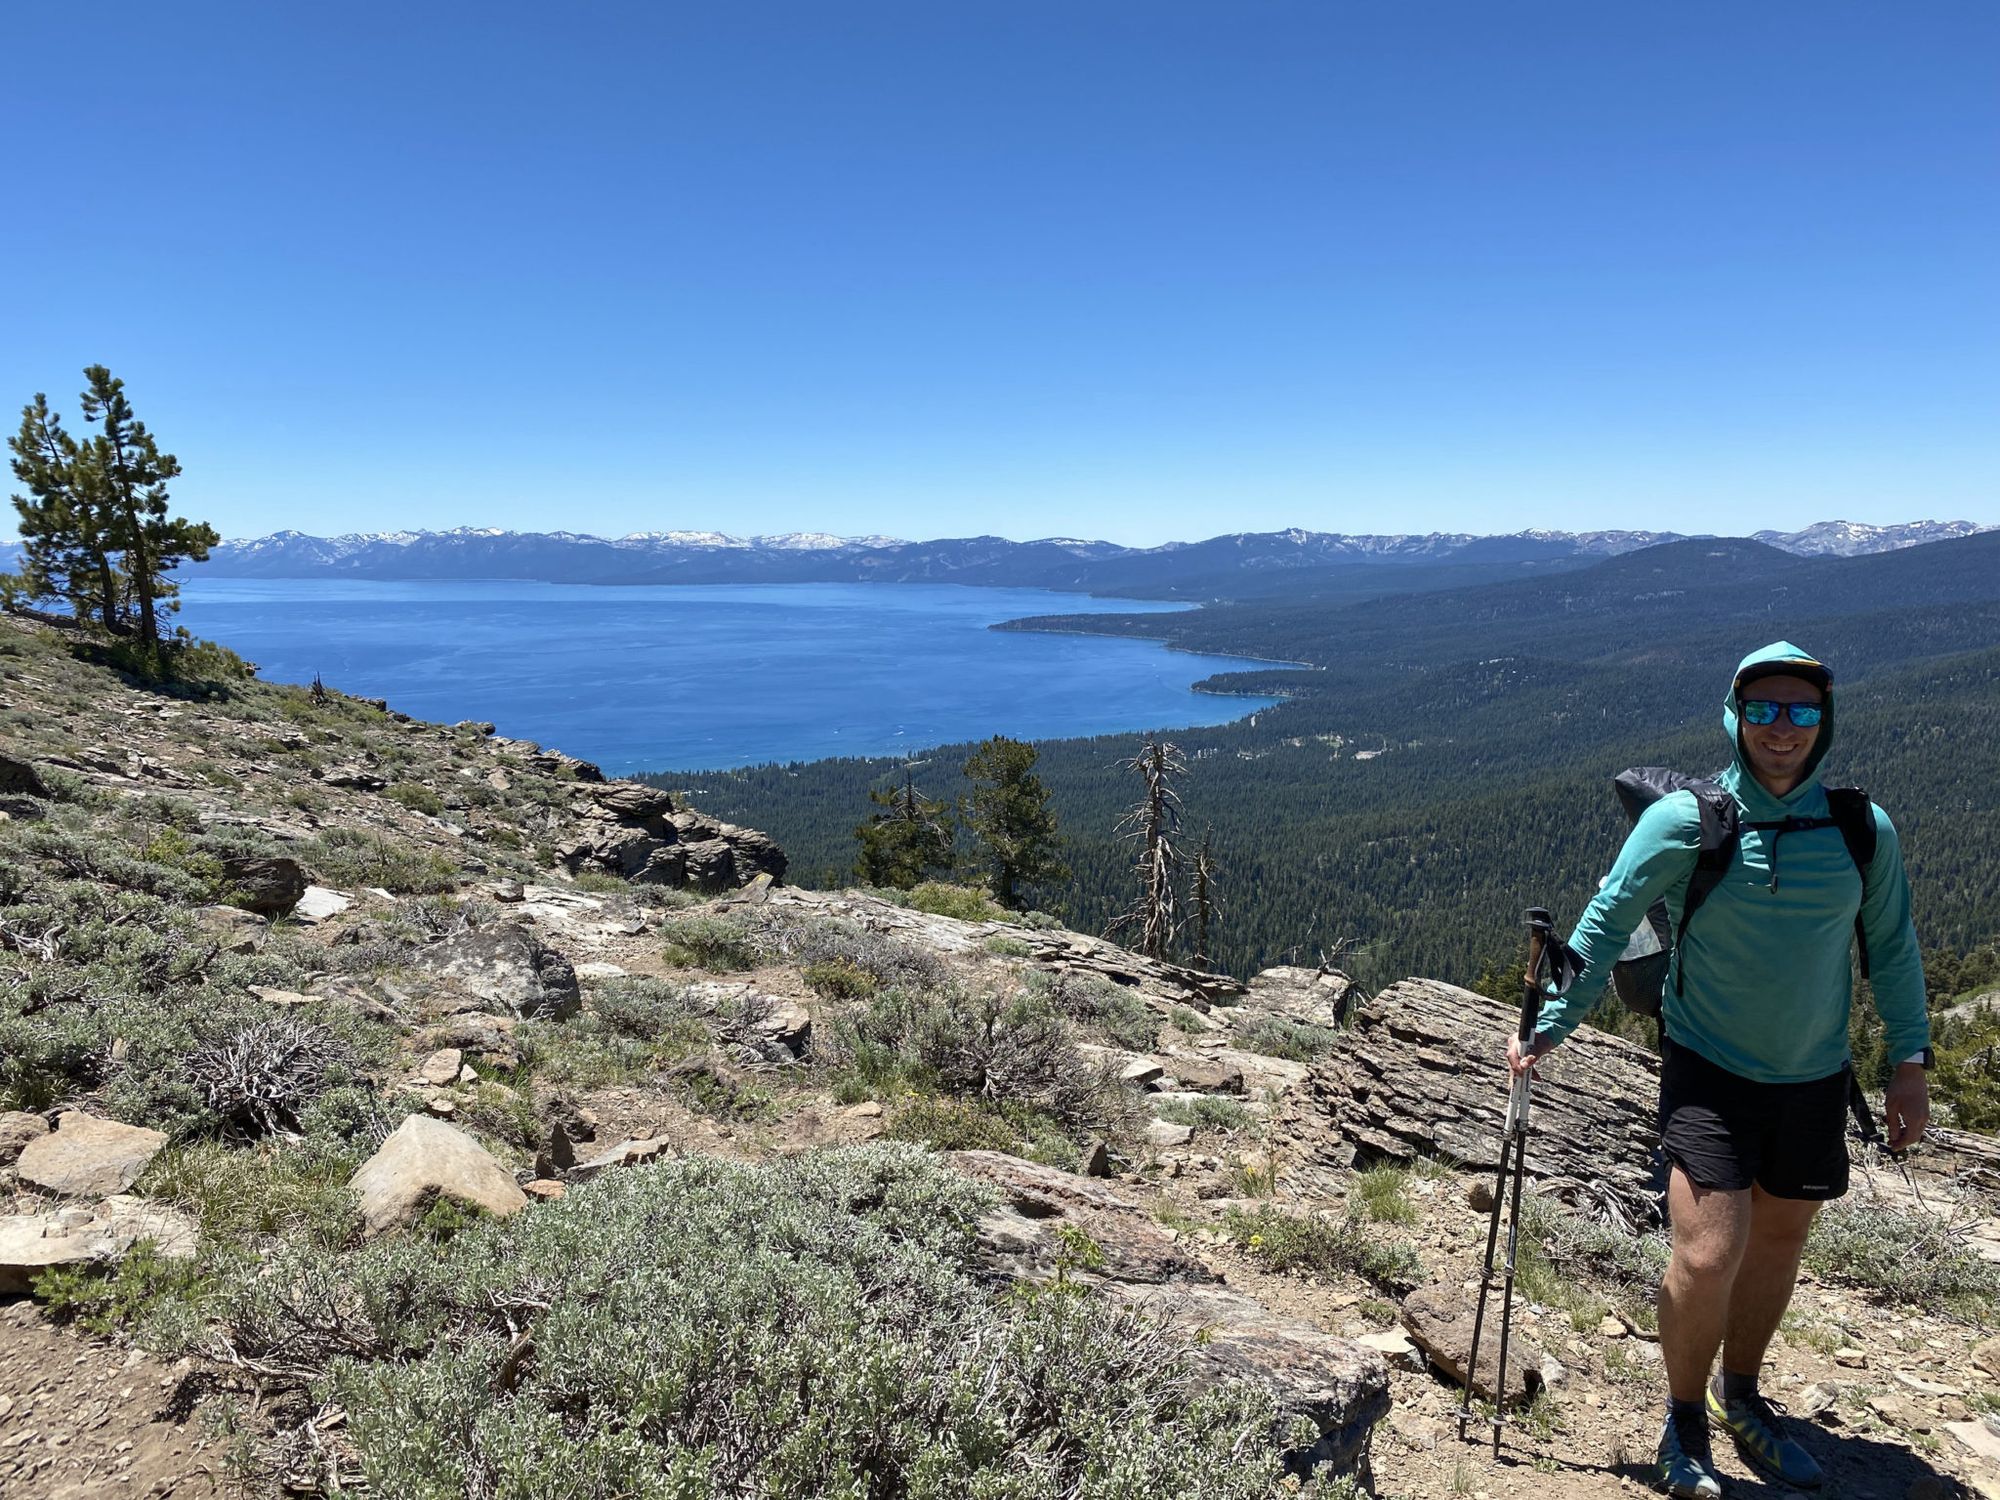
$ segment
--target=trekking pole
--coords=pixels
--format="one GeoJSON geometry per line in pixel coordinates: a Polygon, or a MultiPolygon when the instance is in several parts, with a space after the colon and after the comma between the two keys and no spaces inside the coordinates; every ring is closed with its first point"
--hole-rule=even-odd
{"type": "MultiPolygon", "coordinates": [[[[1498,1239],[1503,1200],[1508,1201],[1508,1229],[1503,1276],[1500,1339],[1492,1421],[1495,1452],[1499,1453],[1506,1387],[1506,1376],[1526,1141],[1529,1129],[1533,1065],[1513,1077],[1501,1142],[1480,1287],[1462,1402],[1458,1413],[1460,1438],[1474,1415],[1471,1406],[1498,1239]],[[1510,1166],[1514,1176],[1510,1196],[1508,1186],[1510,1166]]],[[[1543,978],[1553,969],[1560,989],[1568,987],[1569,955],[1554,938],[1552,915],[1544,908],[1529,908],[1524,918],[1529,930],[1529,951],[1517,1037],[1520,1055],[1528,1057],[1543,995],[1543,978]]]]}

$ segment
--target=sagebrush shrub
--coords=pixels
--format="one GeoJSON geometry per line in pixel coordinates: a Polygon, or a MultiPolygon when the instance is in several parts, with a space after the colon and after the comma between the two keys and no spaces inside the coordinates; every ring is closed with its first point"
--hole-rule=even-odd
{"type": "Polygon", "coordinates": [[[287,1253],[230,1281],[218,1307],[241,1355],[268,1369],[328,1369],[371,1488],[404,1499],[706,1500],[748,1494],[775,1500],[841,1495],[921,1500],[1155,1500],[1250,1500],[1270,1493],[1278,1438],[1299,1440],[1264,1393],[1199,1371],[1183,1338],[1072,1285],[997,1299],[974,1272],[975,1225],[989,1198],[912,1147],[876,1146],[753,1168],[697,1159],[612,1174],[510,1220],[469,1225],[444,1244],[404,1239],[344,1256],[287,1253]],[[533,1344],[500,1378],[518,1330],[533,1344]]]}

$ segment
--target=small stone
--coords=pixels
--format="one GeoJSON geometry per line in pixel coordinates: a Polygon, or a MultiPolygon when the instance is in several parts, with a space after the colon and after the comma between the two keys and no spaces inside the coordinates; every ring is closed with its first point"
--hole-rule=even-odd
{"type": "Polygon", "coordinates": [[[1145,1128],[1145,1137],[1148,1143],[1156,1147],[1171,1148],[1183,1145],[1192,1139],[1193,1131],[1191,1127],[1158,1119],[1150,1120],[1145,1128]]]}
{"type": "Polygon", "coordinates": [[[1974,1346],[1970,1355],[1972,1362],[1977,1369],[1990,1376],[2000,1378],[2000,1337],[1987,1339],[1974,1346]]]}
{"type": "Polygon", "coordinates": [[[450,1118],[456,1114],[456,1104],[449,1096],[437,1095],[428,1099],[426,1107],[430,1114],[442,1118],[450,1118]]]}
{"type": "Polygon", "coordinates": [[[1867,1407],[1879,1417],[1886,1421],[1900,1424],[1906,1420],[1909,1411],[1899,1397],[1892,1394],[1881,1394],[1868,1398],[1867,1407]]]}
{"type": "Polygon", "coordinates": [[[1838,1365],[1849,1368],[1868,1368],[1868,1358],[1865,1350],[1851,1346],[1845,1346],[1835,1350],[1834,1359],[1838,1365]]]}
{"type": "Polygon", "coordinates": [[[1160,1064],[1148,1058],[1136,1058],[1125,1066],[1119,1074],[1119,1082],[1142,1087],[1161,1079],[1165,1070],[1160,1064]]]}
{"type": "Polygon", "coordinates": [[[1613,1340],[1622,1339],[1627,1335],[1628,1329],[1623,1320],[1613,1314],[1607,1314],[1600,1321],[1598,1332],[1604,1338],[1613,1340]]]}
{"type": "Polygon", "coordinates": [[[292,915],[296,919],[309,924],[325,920],[346,911],[352,904],[352,898],[331,889],[317,885],[308,885],[293,909],[292,915]]]}
{"type": "Polygon", "coordinates": [[[423,1081],[437,1087],[447,1086],[457,1081],[463,1064],[463,1054],[459,1048],[443,1048],[432,1053],[420,1066],[418,1072],[423,1081]]]}
{"type": "Polygon", "coordinates": [[[1798,1410],[1800,1415],[1809,1420],[1835,1420],[1831,1417],[1837,1398],[1837,1389],[1823,1384],[1814,1384],[1806,1388],[1798,1397],[1798,1410]]]}
{"type": "Polygon", "coordinates": [[[579,978],[602,980],[626,977],[628,971],[616,964],[602,961],[590,961],[575,964],[575,971],[579,978]]]}
{"type": "Polygon", "coordinates": [[[1492,1213],[1495,1202],[1492,1184],[1483,1179],[1476,1179],[1466,1187],[1466,1202],[1473,1211],[1480,1213],[1492,1213]]]}
{"type": "Polygon", "coordinates": [[[1396,1328],[1389,1330],[1362,1334],[1354,1339],[1357,1344],[1380,1353],[1391,1366],[1420,1374],[1427,1366],[1426,1358],[1404,1330],[1396,1328]]]}
{"type": "Polygon", "coordinates": [[[479,1080],[479,1075],[470,1064],[462,1064],[458,1075],[457,1082],[462,1085],[469,1085],[476,1084],[479,1080]]]}
{"type": "Polygon", "coordinates": [[[879,1101],[866,1100],[847,1108],[845,1113],[849,1118],[864,1119],[879,1118],[883,1113],[883,1107],[879,1101]]]}
{"type": "Polygon", "coordinates": [[[1897,1371],[1894,1376],[1898,1382],[1910,1389],[1927,1396],[1941,1397],[1946,1396],[1961,1397],[1966,1393],[1959,1387],[1928,1380],[1907,1371],[1897,1371]]]}
{"type": "MultiPolygon", "coordinates": [[[[493,899],[498,902],[511,904],[522,902],[525,898],[525,889],[519,881],[512,879],[503,879],[494,883],[490,889],[493,899]]],[[[505,782],[504,774],[496,771],[493,775],[505,782]]],[[[506,790],[504,783],[499,789],[506,790]]]]}
{"type": "Polygon", "coordinates": [[[313,1003],[314,997],[299,992],[264,986],[249,986],[249,992],[263,1003],[284,1008],[295,1008],[313,1003]]]}
{"type": "Polygon", "coordinates": [[[1100,1178],[1108,1177],[1112,1174],[1107,1143],[1101,1139],[1092,1139],[1084,1149],[1080,1166],[1081,1175],[1100,1178]]]}
{"type": "Polygon", "coordinates": [[[545,1179],[539,1179],[528,1182],[522,1191],[530,1197],[545,1201],[551,1201],[562,1198],[567,1192],[567,1185],[559,1180],[545,1179]]]}

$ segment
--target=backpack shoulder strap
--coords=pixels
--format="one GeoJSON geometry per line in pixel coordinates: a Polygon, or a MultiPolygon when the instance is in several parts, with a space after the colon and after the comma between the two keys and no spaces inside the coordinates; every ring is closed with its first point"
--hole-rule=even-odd
{"type": "Polygon", "coordinates": [[[1739,817],[1735,799],[1723,788],[1710,780],[1692,781],[1684,787],[1696,797],[1700,818],[1700,844],[1695,865],[1692,870],[1677,932],[1675,969],[1677,993],[1682,971],[1679,953],[1690,919],[1723,880],[1733,860],[1740,837],[1739,817]]]}
{"type": "Polygon", "coordinates": [[[1864,789],[1857,787],[1830,787],[1825,789],[1831,814],[1845,841],[1850,855],[1865,881],[1876,851],[1877,832],[1872,801],[1864,789]]]}
{"type": "MultiPolygon", "coordinates": [[[[1868,875],[1876,852],[1877,834],[1872,801],[1864,789],[1857,787],[1827,787],[1826,791],[1830,812],[1841,833],[1849,854],[1862,878],[1864,905],[1867,898],[1868,875]]],[[[1855,928],[1862,978],[1870,978],[1869,952],[1861,919],[1857,913],[1855,928]]]]}

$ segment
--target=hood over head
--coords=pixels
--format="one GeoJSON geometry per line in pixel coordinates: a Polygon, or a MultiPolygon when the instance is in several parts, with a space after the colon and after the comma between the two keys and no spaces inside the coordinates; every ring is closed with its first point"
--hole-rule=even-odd
{"type": "Polygon", "coordinates": [[[1816,741],[1802,769],[1800,788],[1809,786],[1832,745],[1835,717],[1833,674],[1826,665],[1789,641],[1778,641],[1749,654],[1738,664],[1724,705],[1723,724],[1731,742],[1734,769],[1740,779],[1754,782],[1744,753],[1741,735],[1740,707],[1746,688],[1760,678],[1784,675],[1818,683],[1824,694],[1824,712],[1816,741]]]}

